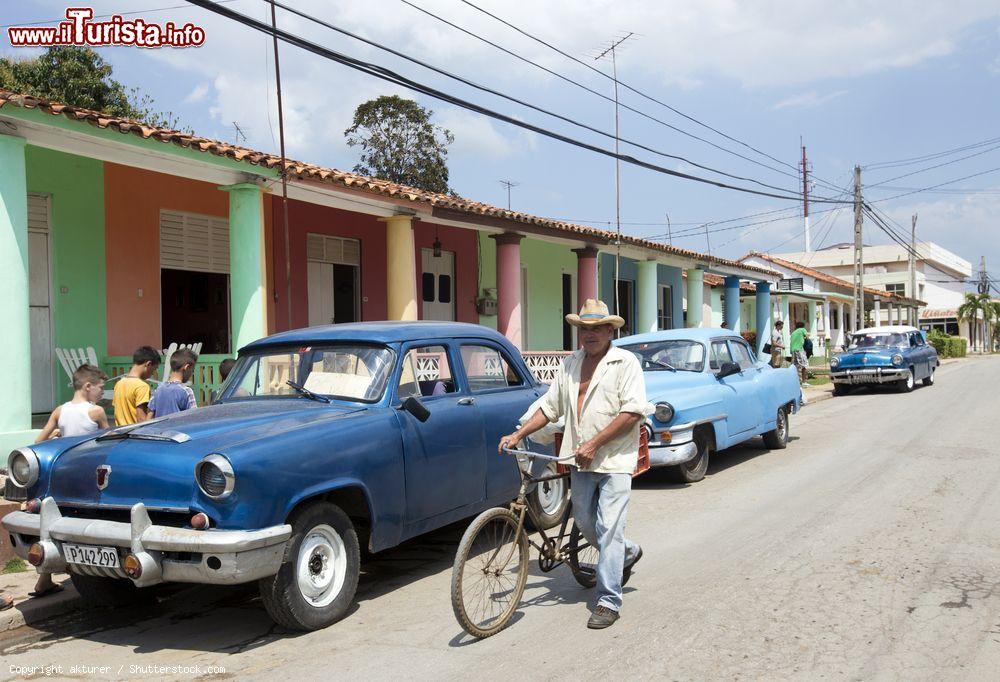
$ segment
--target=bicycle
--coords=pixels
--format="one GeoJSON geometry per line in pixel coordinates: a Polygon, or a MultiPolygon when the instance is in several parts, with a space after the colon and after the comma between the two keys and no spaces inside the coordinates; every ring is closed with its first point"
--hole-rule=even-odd
{"type": "MultiPolygon", "coordinates": [[[[546,574],[565,562],[576,580],[583,588],[593,588],[597,583],[596,569],[600,552],[584,540],[575,522],[566,536],[572,509],[568,506],[559,525],[559,535],[549,536],[538,522],[535,513],[526,503],[526,493],[531,485],[568,477],[570,470],[535,477],[531,472],[532,460],[539,459],[567,466],[572,466],[573,457],[561,459],[555,456],[523,450],[505,448],[503,452],[516,458],[522,481],[518,496],[507,508],[499,507],[483,511],[471,524],[464,533],[457,552],[452,574],[451,595],[453,610],[459,623],[466,632],[479,639],[494,635],[506,627],[520,603],[528,577],[529,545],[539,550],[538,567],[546,574]],[[536,543],[525,528],[526,515],[541,536],[540,543],[536,543]]],[[[631,568],[624,568],[622,584],[626,584],[631,575],[631,568]]]]}

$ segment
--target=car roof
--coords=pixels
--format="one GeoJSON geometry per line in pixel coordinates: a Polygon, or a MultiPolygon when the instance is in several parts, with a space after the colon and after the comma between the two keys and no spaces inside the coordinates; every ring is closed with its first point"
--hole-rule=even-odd
{"type": "Polygon", "coordinates": [[[919,330],[914,327],[906,325],[889,325],[885,326],[864,328],[857,330],[854,334],[868,334],[891,333],[899,333],[918,332],[919,330]]]}
{"type": "Polygon", "coordinates": [[[643,333],[620,338],[614,341],[615,346],[666,340],[691,340],[706,343],[721,336],[732,337],[741,336],[730,329],[709,327],[707,328],[683,328],[643,333]]]}
{"type": "Polygon", "coordinates": [[[379,321],[375,322],[347,323],[309,327],[277,333],[250,343],[240,349],[241,353],[261,348],[277,346],[318,344],[326,342],[357,341],[384,343],[394,343],[412,340],[435,339],[443,340],[458,337],[475,337],[507,344],[507,339],[496,331],[480,324],[432,321],[379,321]]]}

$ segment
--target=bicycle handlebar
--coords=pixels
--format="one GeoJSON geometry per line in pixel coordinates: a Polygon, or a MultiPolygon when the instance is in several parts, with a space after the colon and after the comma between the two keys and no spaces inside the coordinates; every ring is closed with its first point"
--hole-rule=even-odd
{"type": "Polygon", "coordinates": [[[575,466],[575,454],[564,458],[560,458],[556,455],[549,455],[526,450],[522,450],[514,448],[503,448],[502,451],[506,454],[515,456],[520,455],[532,458],[537,458],[549,461],[553,461],[562,464],[575,466]]]}

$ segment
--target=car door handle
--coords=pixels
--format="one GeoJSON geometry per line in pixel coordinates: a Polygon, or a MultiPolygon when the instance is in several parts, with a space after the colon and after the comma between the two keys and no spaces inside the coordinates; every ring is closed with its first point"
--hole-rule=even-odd
{"type": "Polygon", "coordinates": [[[475,404],[475,397],[464,397],[457,401],[458,405],[470,406],[475,404]]]}

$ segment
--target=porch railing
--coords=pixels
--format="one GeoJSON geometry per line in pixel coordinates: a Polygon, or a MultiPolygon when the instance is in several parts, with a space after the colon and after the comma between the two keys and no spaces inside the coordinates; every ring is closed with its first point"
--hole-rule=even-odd
{"type": "MultiPolygon", "coordinates": [[[[206,405],[210,402],[212,391],[221,388],[222,382],[219,372],[219,366],[222,361],[230,356],[222,354],[203,354],[198,357],[191,383],[198,405],[206,405]]],[[[104,370],[111,378],[127,373],[132,364],[130,357],[106,357],[104,364],[104,370]]]]}
{"type": "Polygon", "coordinates": [[[537,380],[543,383],[548,384],[552,382],[564,358],[572,354],[568,351],[527,351],[522,354],[529,369],[535,376],[537,380]]]}

